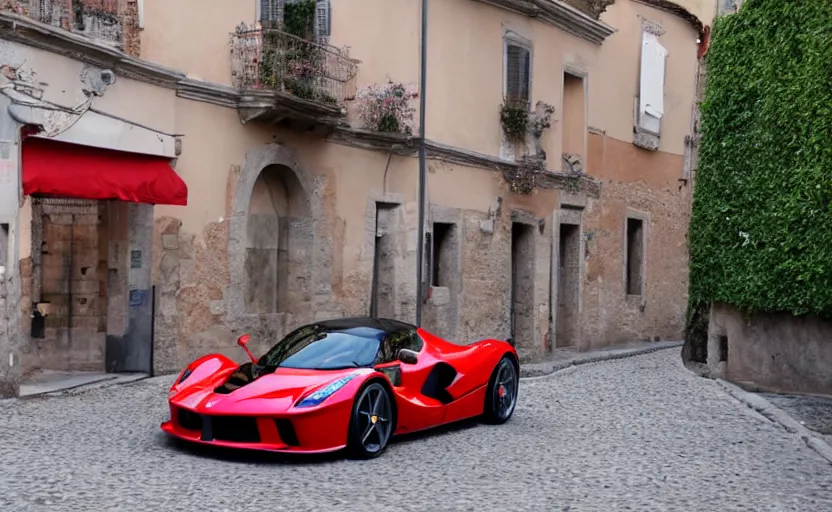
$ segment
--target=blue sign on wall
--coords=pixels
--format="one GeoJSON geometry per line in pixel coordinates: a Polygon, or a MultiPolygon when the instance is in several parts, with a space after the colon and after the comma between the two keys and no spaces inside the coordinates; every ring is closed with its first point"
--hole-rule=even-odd
{"type": "Polygon", "coordinates": [[[141,307],[147,303],[147,298],[149,294],[148,290],[133,289],[129,291],[129,307],[141,307]]]}

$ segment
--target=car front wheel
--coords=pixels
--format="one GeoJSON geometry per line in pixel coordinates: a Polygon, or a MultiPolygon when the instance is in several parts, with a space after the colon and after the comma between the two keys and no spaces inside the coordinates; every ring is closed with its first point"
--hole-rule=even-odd
{"type": "Polygon", "coordinates": [[[386,387],[377,381],[371,381],[359,390],[354,402],[348,436],[348,449],[353,458],[368,459],[377,457],[385,450],[393,432],[393,410],[391,397],[386,387]]]}

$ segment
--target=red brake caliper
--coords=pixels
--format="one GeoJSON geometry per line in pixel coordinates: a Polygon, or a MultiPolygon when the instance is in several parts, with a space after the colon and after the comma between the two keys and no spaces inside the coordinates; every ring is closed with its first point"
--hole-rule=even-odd
{"type": "Polygon", "coordinates": [[[498,387],[498,395],[501,399],[505,396],[506,392],[505,388],[503,385],[500,385],[499,389],[498,387]]]}

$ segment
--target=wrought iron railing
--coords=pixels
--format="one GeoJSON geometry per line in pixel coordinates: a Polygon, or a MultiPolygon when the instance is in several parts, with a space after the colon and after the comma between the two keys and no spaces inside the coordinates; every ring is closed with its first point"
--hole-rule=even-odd
{"type": "Polygon", "coordinates": [[[355,96],[358,62],[336,47],[315,42],[275,29],[264,29],[254,30],[239,28],[231,37],[232,69],[232,79],[234,86],[240,89],[258,89],[273,90],[288,93],[300,98],[321,103],[338,104],[355,96]]]}

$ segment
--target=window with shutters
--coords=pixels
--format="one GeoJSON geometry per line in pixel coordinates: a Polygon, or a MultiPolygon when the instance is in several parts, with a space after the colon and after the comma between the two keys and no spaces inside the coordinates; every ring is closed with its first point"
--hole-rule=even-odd
{"type": "Polygon", "coordinates": [[[522,102],[528,102],[530,98],[531,74],[531,43],[512,33],[507,33],[504,42],[504,97],[508,100],[522,102]]]}
{"type": "Polygon", "coordinates": [[[326,43],[331,33],[331,5],[330,0],[318,0],[316,6],[316,15],[315,30],[316,36],[321,43],[326,43]]]}
{"type": "Polygon", "coordinates": [[[668,54],[667,50],[660,44],[657,36],[645,30],[642,39],[640,82],[638,108],[638,126],[643,130],[658,136],[661,130],[661,121],[664,115],[664,96],[666,59],[668,54]]]}
{"type": "MultiPolygon", "coordinates": [[[[277,28],[282,21],[284,8],[285,4],[296,4],[305,0],[258,0],[257,17],[261,24],[273,28],[277,28]]],[[[316,38],[321,42],[326,43],[328,38],[331,34],[331,5],[330,0],[315,0],[315,8],[314,29],[316,38]]]]}
{"type": "Polygon", "coordinates": [[[281,17],[280,15],[282,10],[282,0],[258,0],[258,21],[266,25],[273,25],[279,22],[281,17]]]}

